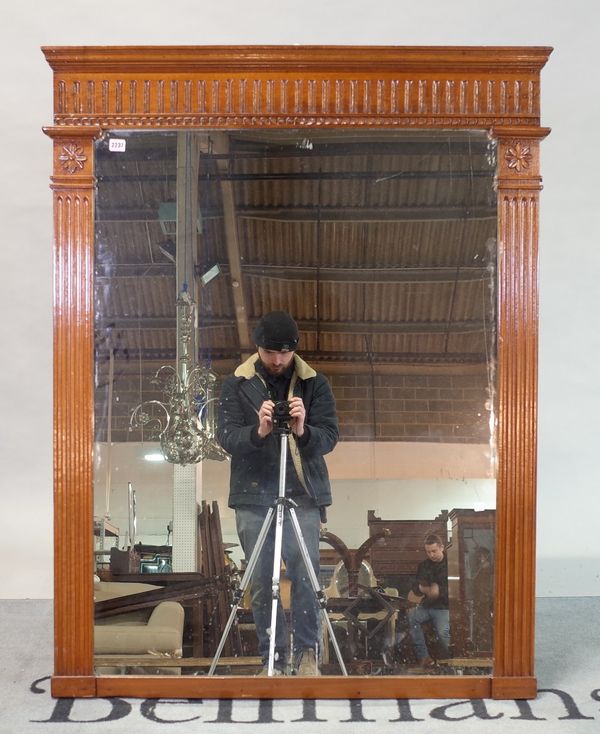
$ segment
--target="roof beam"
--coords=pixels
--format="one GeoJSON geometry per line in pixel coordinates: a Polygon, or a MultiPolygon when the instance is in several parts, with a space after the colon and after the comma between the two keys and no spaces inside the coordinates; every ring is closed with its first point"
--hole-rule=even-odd
{"type": "MultiPolygon", "coordinates": [[[[482,319],[465,320],[452,322],[446,321],[383,321],[379,322],[363,321],[322,321],[296,319],[299,329],[305,332],[316,332],[318,327],[320,333],[337,333],[363,335],[384,334],[421,333],[433,334],[438,333],[464,333],[480,331],[488,324],[482,319]]],[[[166,330],[173,329],[175,325],[175,314],[171,317],[122,317],[106,315],[96,326],[105,328],[109,327],[123,331],[128,330],[136,331],[141,328],[145,330],[166,330]]],[[[227,327],[237,328],[237,322],[227,317],[213,317],[206,318],[199,316],[198,331],[227,327]]]]}
{"type": "MultiPolygon", "coordinates": [[[[380,183],[390,180],[420,180],[427,179],[442,180],[449,179],[453,180],[483,178],[493,179],[493,173],[489,170],[442,171],[438,170],[423,170],[419,171],[407,170],[395,171],[387,167],[383,170],[311,171],[300,171],[274,172],[264,171],[237,173],[228,170],[204,174],[203,182],[228,181],[288,181],[331,180],[335,181],[356,180],[369,180],[375,183],[380,183]]],[[[98,180],[104,184],[111,183],[145,183],[175,181],[177,177],[173,174],[136,174],[126,175],[101,175],[98,180]]],[[[222,159],[216,159],[221,163],[222,159]]]]}
{"type": "MultiPolygon", "coordinates": [[[[489,279],[489,270],[484,266],[475,267],[469,265],[465,266],[439,267],[398,267],[380,268],[358,267],[354,268],[340,267],[318,267],[318,282],[341,282],[362,284],[375,283],[428,283],[466,281],[480,281],[489,279]]],[[[284,266],[253,264],[243,264],[243,275],[254,276],[277,280],[314,282],[317,277],[317,266],[284,266]]]]}
{"type": "MultiPolygon", "coordinates": [[[[322,222],[333,221],[376,222],[482,220],[496,221],[498,209],[494,206],[422,206],[364,207],[332,206],[328,207],[304,206],[239,206],[235,207],[233,203],[232,182],[221,181],[222,190],[227,192],[223,199],[224,205],[223,211],[217,208],[203,210],[202,216],[205,220],[225,217],[225,222],[234,213],[239,218],[286,221],[322,222]],[[228,211],[225,206],[231,207],[232,211],[228,211]]],[[[97,211],[96,222],[138,222],[159,221],[158,210],[138,207],[104,207],[97,211]]]]}
{"type": "MultiPolygon", "coordinates": [[[[368,373],[370,365],[447,365],[486,364],[487,354],[483,352],[419,352],[382,352],[320,351],[300,350],[301,355],[312,364],[318,364],[330,371],[335,368],[342,371],[344,366],[354,372],[362,365],[368,373]]],[[[165,362],[172,362],[175,357],[175,350],[159,350],[145,349],[128,351],[126,355],[115,352],[115,361],[118,371],[116,378],[125,374],[136,375],[140,373],[138,361],[141,357],[144,367],[143,374],[151,375],[165,362]],[[131,371],[122,369],[121,364],[130,364],[134,365],[131,371]]],[[[210,359],[211,368],[218,370],[226,363],[239,361],[239,350],[223,348],[204,353],[201,349],[198,356],[201,363],[203,356],[210,359]]],[[[102,362],[108,360],[109,352],[105,351],[98,354],[99,369],[102,373],[102,362]]],[[[229,363],[225,371],[230,372],[229,363]]]]}
{"type": "MultiPolygon", "coordinates": [[[[489,280],[490,274],[486,265],[476,266],[468,265],[432,267],[398,267],[380,268],[358,267],[319,267],[319,282],[376,283],[426,283],[489,280]]],[[[174,277],[174,266],[169,263],[155,263],[153,264],[123,264],[97,265],[95,280],[100,283],[105,280],[130,278],[137,279],[141,277],[153,278],[174,277]]],[[[256,263],[242,265],[242,273],[246,276],[254,276],[276,280],[313,282],[316,278],[316,266],[294,266],[261,264],[256,263]]],[[[229,263],[217,263],[220,272],[230,274],[229,263]]]]}
{"type": "MultiPolygon", "coordinates": [[[[235,314],[240,350],[243,358],[252,354],[254,350],[250,338],[250,333],[248,323],[248,312],[242,273],[239,236],[237,224],[237,216],[233,185],[231,181],[221,180],[220,185],[222,199],[226,245],[235,314]]],[[[216,133],[213,138],[213,148],[214,152],[229,153],[229,140],[226,133],[216,133]]],[[[225,159],[218,161],[219,172],[227,173],[228,163],[225,159]]]]}

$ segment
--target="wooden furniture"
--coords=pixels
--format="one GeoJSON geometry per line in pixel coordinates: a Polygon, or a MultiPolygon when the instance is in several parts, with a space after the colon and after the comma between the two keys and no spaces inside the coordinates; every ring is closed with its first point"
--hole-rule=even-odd
{"type": "Polygon", "coordinates": [[[213,609],[218,602],[219,595],[224,592],[223,584],[219,584],[200,573],[163,573],[151,574],[136,572],[133,573],[103,574],[103,580],[128,584],[150,584],[158,588],[138,593],[95,602],[95,620],[143,609],[149,610],[154,608],[163,601],[173,601],[181,603],[185,611],[184,644],[184,652],[186,656],[200,657],[204,655],[205,643],[204,621],[207,616],[204,609],[213,609]]]}
{"type": "MultiPolygon", "coordinates": [[[[393,625],[398,608],[388,601],[385,594],[370,587],[372,582],[361,584],[359,574],[373,545],[389,535],[389,530],[384,529],[372,535],[356,549],[351,549],[336,535],[329,531],[322,532],[320,538],[322,543],[328,543],[335,551],[347,575],[347,594],[343,597],[336,588],[334,571],[330,589],[326,590],[328,612],[332,620],[345,620],[347,635],[347,663],[358,657],[357,633],[361,632],[368,621],[374,622],[371,629],[364,632],[367,642],[386,629],[390,644],[393,639],[393,625]]],[[[323,654],[329,658],[328,650],[323,654]]],[[[367,654],[368,645],[364,646],[367,654]]]]}
{"type": "Polygon", "coordinates": [[[452,540],[447,549],[449,584],[450,620],[451,638],[454,655],[460,657],[493,657],[493,627],[494,545],[496,510],[475,511],[471,509],[453,509],[449,514],[452,525],[452,540]]]}
{"type": "MultiPolygon", "coordinates": [[[[232,590],[234,581],[230,566],[226,561],[222,535],[218,503],[202,501],[198,515],[200,541],[199,545],[200,567],[205,577],[211,580],[215,587],[219,589],[215,598],[207,601],[202,610],[203,620],[197,622],[203,629],[204,650],[203,655],[208,656],[216,649],[226,625],[233,603],[233,595],[232,590]]],[[[234,625],[225,643],[223,650],[224,655],[230,657],[241,653],[241,642],[237,625],[234,625]]]]}
{"type": "Polygon", "coordinates": [[[359,571],[363,560],[368,557],[374,544],[390,535],[388,528],[384,528],[373,534],[356,549],[349,549],[343,541],[337,536],[329,531],[322,532],[320,537],[321,541],[330,544],[334,549],[343,563],[348,575],[348,596],[358,596],[359,571]]]}
{"type": "Polygon", "coordinates": [[[433,520],[385,520],[377,517],[373,511],[368,512],[368,525],[373,538],[385,528],[387,535],[374,545],[369,555],[374,572],[383,585],[395,587],[405,596],[413,582],[417,566],[424,558],[423,543],[428,534],[437,534],[447,548],[452,659],[475,658],[486,661],[491,667],[493,622],[495,510],[475,511],[471,509],[453,509],[449,512],[444,510],[433,520]]]}
{"type": "Polygon", "coordinates": [[[157,604],[152,610],[147,620],[123,620],[115,618],[94,625],[95,670],[102,675],[129,670],[132,664],[132,659],[143,659],[147,666],[161,672],[168,673],[176,672],[177,668],[169,668],[164,672],[159,664],[161,659],[181,658],[183,650],[184,610],[180,603],[172,601],[164,601],[157,604]],[[102,656],[102,664],[98,663],[98,656],[102,656]]]}
{"type": "Polygon", "coordinates": [[[54,304],[55,630],[55,657],[52,693],[56,696],[271,697],[462,697],[529,698],[536,695],[533,654],[535,541],[538,197],[541,188],[539,147],[548,130],[540,125],[540,73],[551,52],[550,48],[524,48],[186,47],[47,47],[43,51],[53,71],[54,121],[45,131],[53,141],[53,173],[55,264],[54,304]],[[499,251],[497,281],[497,398],[498,452],[495,590],[494,670],[492,675],[370,678],[264,679],[95,677],[93,673],[92,521],[93,333],[94,154],[94,143],[106,130],[249,129],[274,128],[326,129],[331,131],[468,129],[488,131],[497,146],[497,230],[499,251]]]}
{"type": "Polygon", "coordinates": [[[368,514],[367,520],[370,537],[380,537],[382,532],[387,531],[382,539],[373,545],[370,554],[370,560],[375,574],[382,585],[396,587],[401,595],[407,594],[413,582],[416,569],[419,563],[424,560],[424,540],[428,534],[437,534],[445,545],[447,541],[447,528],[448,512],[443,510],[434,520],[388,520],[380,518],[371,510],[368,514]]]}

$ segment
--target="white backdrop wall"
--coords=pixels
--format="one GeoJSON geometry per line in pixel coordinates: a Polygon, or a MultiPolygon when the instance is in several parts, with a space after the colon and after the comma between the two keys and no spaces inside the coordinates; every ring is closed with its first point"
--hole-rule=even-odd
{"type": "Polygon", "coordinates": [[[11,575],[3,580],[1,595],[6,598],[48,597],[52,595],[51,416],[52,404],[51,353],[52,227],[51,194],[48,183],[51,167],[51,144],[40,128],[52,122],[51,73],[39,49],[43,45],[206,44],[531,45],[550,45],[556,48],[542,76],[542,123],[554,129],[542,148],[542,168],[545,186],[541,206],[541,311],[538,506],[538,595],[600,595],[600,545],[596,542],[600,512],[600,470],[596,421],[600,406],[595,377],[600,356],[600,331],[597,327],[597,282],[600,258],[596,171],[600,170],[600,150],[593,139],[600,113],[599,76],[596,60],[600,7],[596,0],[575,0],[563,5],[540,0],[505,0],[495,13],[493,5],[475,0],[382,0],[370,4],[360,0],[305,0],[301,3],[270,0],[223,0],[219,2],[136,0],[121,1],[57,0],[50,4],[20,0],[1,12],[0,49],[4,77],[0,122],[4,142],[0,194],[3,227],[0,254],[1,403],[0,438],[2,510],[1,551],[11,575]],[[585,103],[586,116],[575,111],[585,103]]]}
{"type": "MultiPolygon", "coordinates": [[[[368,514],[371,510],[381,519],[433,520],[444,510],[460,509],[486,510],[495,508],[495,480],[491,472],[487,446],[444,444],[420,444],[391,442],[384,444],[340,442],[334,451],[326,457],[331,484],[333,502],[328,511],[327,528],[352,548],[358,547],[369,537],[368,514]]],[[[118,529],[118,537],[105,538],[103,549],[101,538],[96,537],[97,550],[106,550],[114,545],[127,548],[129,520],[129,483],[135,493],[136,521],[135,541],[159,546],[167,542],[167,527],[170,521],[175,521],[173,507],[174,466],[165,462],[146,461],[145,456],[159,453],[159,443],[113,443],[109,451],[106,442],[95,445],[94,502],[94,518],[108,517],[112,526],[118,529]]],[[[218,503],[224,542],[237,544],[230,554],[236,562],[240,561],[242,552],[238,542],[234,512],[228,508],[229,462],[206,461],[196,466],[196,502],[218,503]]],[[[174,535],[171,539],[175,550],[178,538],[174,535]]]]}

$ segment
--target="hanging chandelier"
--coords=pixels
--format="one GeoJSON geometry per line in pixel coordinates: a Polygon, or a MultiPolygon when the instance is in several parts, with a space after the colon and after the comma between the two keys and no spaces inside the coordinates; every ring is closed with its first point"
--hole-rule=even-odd
{"type": "Polygon", "coordinates": [[[130,430],[138,428],[153,431],[160,441],[161,453],[167,462],[182,465],[196,464],[206,459],[222,461],[228,458],[228,454],[221,448],[216,439],[215,400],[214,395],[217,377],[211,370],[192,364],[190,346],[195,320],[195,303],[185,286],[176,301],[177,311],[177,335],[178,345],[176,365],[161,365],[150,382],[162,388],[165,399],[144,401],[134,408],[130,420],[130,430]]]}

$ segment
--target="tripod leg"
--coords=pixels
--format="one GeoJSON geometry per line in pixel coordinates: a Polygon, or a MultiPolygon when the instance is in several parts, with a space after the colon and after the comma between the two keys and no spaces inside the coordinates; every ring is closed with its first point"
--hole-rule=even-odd
{"type": "Polygon", "coordinates": [[[314,570],[295,510],[293,507],[289,507],[289,514],[299,547],[309,579],[319,605],[322,619],[326,626],[339,664],[343,675],[347,676],[347,671],[328,615],[326,609],[326,598],[314,570]]]}
{"type": "Polygon", "coordinates": [[[268,675],[272,676],[274,672],[275,644],[276,640],[282,547],[285,492],[286,459],[288,437],[286,432],[280,435],[280,458],[278,500],[269,508],[250,558],[241,584],[236,595],[236,602],[229,618],[208,674],[213,674],[232,625],[243,594],[249,584],[261,551],[263,547],[274,514],[276,511],[276,520],[272,583],[272,602],[269,647],[268,675]]]}
{"type": "Polygon", "coordinates": [[[266,539],[272,520],[274,513],[273,507],[270,507],[265,518],[242,579],[234,597],[235,602],[222,635],[210,668],[208,674],[209,676],[213,675],[220,657],[228,635],[235,620],[239,606],[243,599],[244,594],[250,583],[260,554],[266,539]]]}
{"type": "Polygon", "coordinates": [[[277,621],[278,605],[280,602],[280,584],[281,566],[283,534],[284,506],[282,502],[277,504],[273,561],[272,590],[272,600],[268,665],[268,676],[274,675],[275,650],[277,626],[277,621]]]}
{"type": "Polygon", "coordinates": [[[279,474],[278,497],[276,508],[276,517],[273,562],[272,587],[272,600],[268,663],[268,676],[274,675],[275,650],[277,627],[277,617],[280,592],[280,581],[282,550],[285,492],[286,468],[288,441],[288,434],[284,431],[280,436],[279,474]]]}

